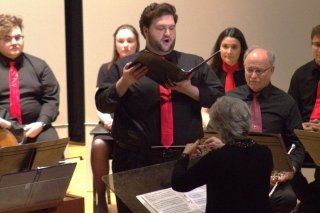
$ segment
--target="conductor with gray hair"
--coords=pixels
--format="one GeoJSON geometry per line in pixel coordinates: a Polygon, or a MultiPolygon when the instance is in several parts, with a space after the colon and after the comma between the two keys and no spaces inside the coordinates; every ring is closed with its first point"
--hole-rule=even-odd
{"type": "Polygon", "coordinates": [[[210,109],[209,113],[210,119],[221,138],[212,137],[206,140],[203,144],[199,144],[199,141],[186,145],[182,155],[175,165],[172,175],[172,188],[177,191],[181,192],[185,192],[206,184],[207,190],[207,201],[206,212],[271,212],[271,208],[268,195],[270,187],[269,180],[273,166],[272,155],[270,150],[265,146],[256,143],[247,137],[250,127],[250,111],[246,103],[239,99],[225,96],[219,98],[210,109]],[[200,150],[204,149],[204,146],[216,147],[214,151],[210,151],[192,166],[188,169],[190,157],[198,154],[200,150]],[[221,144],[217,148],[216,144],[221,144]]]}

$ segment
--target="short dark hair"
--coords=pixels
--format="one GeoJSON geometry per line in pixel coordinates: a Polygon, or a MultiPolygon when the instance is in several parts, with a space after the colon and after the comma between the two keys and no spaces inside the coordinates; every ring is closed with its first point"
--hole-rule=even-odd
{"type": "Polygon", "coordinates": [[[22,18],[20,18],[16,16],[8,14],[0,14],[0,37],[3,36],[4,36],[10,33],[14,27],[18,27],[22,30],[23,29],[23,25],[22,22],[23,22],[22,18]]]}
{"type": "Polygon", "coordinates": [[[311,40],[312,38],[313,40],[314,36],[320,36],[320,25],[318,25],[312,28],[311,36],[311,40]]]}
{"type": "MultiPolygon", "coordinates": [[[[220,50],[220,47],[222,42],[225,37],[231,37],[236,39],[240,42],[241,48],[241,50],[240,55],[238,60],[240,68],[241,67],[243,67],[243,56],[248,47],[246,41],[246,40],[243,34],[238,28],[234,27],[231,27],[227,28],[220,33],[216,41],[215,45],[213,49],[212,54],[220,50]]],[[[222,60],[220,54],[217,54],[213,59],[211,63],[210,62],[210,66],[214,71],[222,67],[222,60]]]]}
{"type": "Polygon", "coordinates": [[[166,3],[162,3],[160,4],[156,3],[152,3],[144,9],[141,15],[139,23],[140,31],[144,38],[145,36],[143,32],[143,27],[149,28],[153,19],[156,18],[160,17],[164,15],[172,15],[174,19],[175,23],[177,23],[178,19],[178,15],[176,14],[176,10],[174,6],[170,4],[166,3]]]}

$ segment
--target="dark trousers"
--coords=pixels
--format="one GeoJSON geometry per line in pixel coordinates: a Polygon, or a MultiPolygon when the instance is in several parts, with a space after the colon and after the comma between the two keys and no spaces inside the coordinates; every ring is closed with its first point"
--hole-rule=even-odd
{"type": "Polygon", "coordinates": [[[315,180],[313,182],[309,183],[308,182],[301,172],[296,173],[294,178],[291,183],[294,190],[297,196],[297,197],[301,202],[301,210],[305,213],[316,213],[320,212],[320,167],[316,167],[314,176],[315,180]]]}
{"type": "Polygon", "coordinates": [[[278,185],[278,186],[272,195],[270,199],[271,206],[274,213],[289,213],[293,210],[296,205],[297,201],[297,198],[290,184],[291,183],[285,182],[287,183],[282,183],[278,185]]]}
{"type": "MultiPolygon", "coordinates": [[[[113,161],[112,165],[112,169],[114,173],[151,165],[176,160],[180,157],[183,150],[182,148],[176,149],[165,149],[161,148],[151,149],[139,149],[127,146],[126,147],[122,146],[122,148],[118,142],[114,148],[113,161]]],[[[116,196],[117,207],[118,209],[118,213],[131,213],[132,211],[116,196]]],[[[115,184],[115,192],[117,187],[116,180],[114,180],[115,184]]],[[[128,184],[130,184],[130,180],[128,180],[128,184]]],[[[123,185],[119,187],[124,187],[123,185]]]]}
{"type": "Polygon", "coordinates": [[[27,143],[41,142],[54,140],[58,140],[59,138],[59,137],[55,128],[50,125],[45,127],[44,128],[40,134],[34,138],[26,138],[24,142],[27,143]]]}

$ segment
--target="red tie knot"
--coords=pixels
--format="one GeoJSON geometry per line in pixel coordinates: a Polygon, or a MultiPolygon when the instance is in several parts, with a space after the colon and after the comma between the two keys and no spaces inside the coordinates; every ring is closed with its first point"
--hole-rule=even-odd
{"type": "Polygon", "coordinates": [[[14,67],[16,64],[16,62],[14,61],[10,61],[9,63],[10,67],[14,67]]]}

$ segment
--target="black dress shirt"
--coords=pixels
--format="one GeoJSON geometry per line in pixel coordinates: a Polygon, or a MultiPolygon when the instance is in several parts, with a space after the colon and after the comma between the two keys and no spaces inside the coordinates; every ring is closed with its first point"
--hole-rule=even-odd
{"type": "MultiPolygon", "coordinates": [[[[302,129],[302,120],[297,106],[295,102],[292,97],[283,91],[276,87],[270,84],[261,91],[258,100],[260,104],[262,117],[262,132],[267,133],[272,133],[281,134],[285,143],[288,152],[292,144],[296,144],[296,148],[291,152],[290,157],[294,167],[299,171],[301,167],[304,159],[304,149],[302,145],[299,140],[294,133],[294,129],[302,129]]],[[[253,98],[252,91],[247,85],[243,85],[226,94],[229,96],[239,98],[246,102],[250,106],[253,98]]]]}
{"type": "Polygon", "coordinates": [[[300,113],[304,122],[308,122],[312,113],[317,96],[318,83],[320,79],[320,66],[316,64],[314,60],[313,60],[298,68],[295,72],[292,77],[288,92],[292,96],[296,102],[299,108],[300,113]]]}
{"type": "MultiPolygon", "coordinates": [[[[112,137],[121,142],[135,146],[148,148],[151,146],[161,146],[160,137],[160,100],[159,85],[148,77],[144,77],[130,87],[121,99],[116,90],[115,85],[122,75],[122,71],[125,64],[136,59],[139,53],[118,60],[111,68],[96,93],[96,105],[98,110],[102,112],[110,113],[114,112],[114,118],[112,132],[112,137]]],[[[172,91],[173,118],[174,128],[174,141],[173,145],[181,145],[195,141],[203,136],[201,112],[201,107],[209,107],[214,103],[216,99],[224,94],[224,90],[219,80],[206,63],[194,74],[191,80],[192,85],[198,87],[199,91],[200,101],[196,101],[190,97],[176,91],[172,91]]],[[[194,55],[174,51],[165,57],[168,60],[184,70],[188,70],[203,61],[203,59],[194,55]]]]}
{"type": "MultiPolygon", "coordinates": [[[[56,119],[58,115],[59,99],[59,85],[52,71],[45,61],[25,53],[23,53],[15,60],[19,75],[20,97],[22,120],[22,124],[28,124],[33,122],[40,121],[48,125],[56,119]]],[[[8,76],[9,72],[9,64],[8,66],[9,59],[0,54],[0,106],[5,108],[6,110],[10,111],[10,92],[8,76]]]]}
{"type": "Polygon", "coordinates": [[[206,212],[231,212],[262,213],[271,212],[271,208],[268,195],[270,188],[270,177],[273,166],[272,156],[271,152],[267,147],[257,144],[245,148],[227,144],[220,149],[210,152],[193,165],[188,170],[188,157],[181,158],[177,161],[172,174],[172,188],[178,191],[185,192],[206,184],[207,190],[207,199],[206,212]]]}

